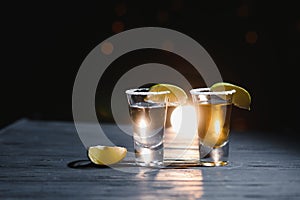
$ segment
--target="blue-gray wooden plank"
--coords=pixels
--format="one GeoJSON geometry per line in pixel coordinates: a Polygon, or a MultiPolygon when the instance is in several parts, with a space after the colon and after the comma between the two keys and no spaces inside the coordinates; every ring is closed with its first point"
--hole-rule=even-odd
{"type": "MultiPolygon", "coordinates": [[[[198,167],[170,168],[158,170],[150,170],[146,168],[124,165],[120,165],[117,169],[92,167],[74,168],[67,167],[69,163],[80,160],[87,160],[86,151],[80,140],[72,123],[58,122],[34,121],[23,119],[0,131],[0,199],[156,199],[260,199],[300,199],[300,164],[299,149],[296,145],[297,141],[286,141],[282,138],[276,139],[262,132],[231,132],[230,163],[227,167],[198,167]],[[122,169],[129,170],[133,173],[122,172],[122,169]]],[[[116,127],[112,125],[105,125],[106,130],[111,132],[111,137],[120,145],[126,144],[128,149],[132,150],[132,141],[125,139],[120,136],[116,127]]]]}

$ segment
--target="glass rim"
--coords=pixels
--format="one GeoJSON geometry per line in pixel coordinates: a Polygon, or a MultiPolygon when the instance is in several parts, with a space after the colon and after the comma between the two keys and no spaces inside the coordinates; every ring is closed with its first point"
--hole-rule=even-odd
{"type": "Polygon", "coordinates": [[[165,90],[167,91],[152,92],[148,92],[142,91],[138,92],[135,90],[149,90],[149,88],[135,88],[133,89],[129,89],[125,91],[126,94],[133,95],[159,95],[168,94],[171,92],[169,91],[165,90]]]}
{"type": "Polygon", "coordinates": [[[191,90],[190,89],[190,93],[193,95],[201,95],[199,94],[206,95],[231,95],[235,93],[237,91],[233,89],[232,90],[222,91],[211,91],[211,89],[209,88],[196,88],[191,90]]]}

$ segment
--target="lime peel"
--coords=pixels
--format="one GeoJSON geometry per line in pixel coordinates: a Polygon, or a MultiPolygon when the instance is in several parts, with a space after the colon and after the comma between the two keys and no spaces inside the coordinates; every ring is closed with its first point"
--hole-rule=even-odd
{"type": "Polygon", "coordinates": [[[250,110],[251,98],[251,97],[248,91],[245,89],[241,87],[230,83],[223,82],[219,82],[214,84],[209,88],[213,91],[224,91],[233,90],[237,91],[233,94],[232,100],[232,103],[236,106],[240,108],[250,110]]]}
{"type": "MultiPolygon", "coordinates": [[[[185,104],[188,98],[188,97],[184,90],[181,88],[175,85],[162,83],[163,84],[158,84],[154,85],[150,88],[149,92],[155,92],[168,91],[171,93],[167,94],[167,95],[169,103],[173,103],[180,104],[180,105],[185,104]]],[[[149,99],[153,98],[150,96],[146,98],[149,99]]]]}
{"type": "Polygon", "coordinates": [[[97,146],[92,146],[88,148],[88,156],[92,163],[99,165],[110,165],[115,164],[119,162],[124,159],[127,153],[127,149],[123,147],[113,146],[107,146],[95,145],[97,146]]]}

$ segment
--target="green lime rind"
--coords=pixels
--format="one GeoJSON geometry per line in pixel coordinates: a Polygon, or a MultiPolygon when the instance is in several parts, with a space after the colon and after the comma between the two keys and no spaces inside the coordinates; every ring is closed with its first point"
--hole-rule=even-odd
{"type": "Polygon", "coordinates": [[[233,90],[237,91],[233,94],[232,102],[233,104],[234,105],[240,108],[250,110],[251,101],[251,97],[248,91],[245,89],[239,86],[229,83],[224,82],[220,82],[214,84],[210,87],[211,91],[224,91],[233,90]]]}

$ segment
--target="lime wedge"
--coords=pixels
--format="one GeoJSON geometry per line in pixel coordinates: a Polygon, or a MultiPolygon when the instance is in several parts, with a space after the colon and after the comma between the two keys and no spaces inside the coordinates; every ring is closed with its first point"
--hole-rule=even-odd
{"type": "Polygon", "coordinates": [[[93,146],[89,147],[88,152],[88,156],[92,163],[99,165],[110,165],[115,164],[119,162],[123,159],[124,159],[127,153],[127,149],[123,147],[120,147],[114,146],[115,147],[96,145],[98,146],[93,146]]]}
{"type": "MultiPolygon", "coordinates": [[[[184,90],[181,88],[175,85],[169,84],[158,84],[151,86],[149,92],[155,92],[168,91],[171,93],[167,94],[168,100],[170,103],[179,104],[181,105],[186,103],[188,97],[184,90]]],[[[150,96],[148,98],[149,99],[153,98],[150,96]]],[[[154,97],[156,96],[152,96],[154,97]]]]}
{"type": "Polygon", "coordinates": [[[229,83],[224,82],[220,82],[212,85],[210,88],[213,91],[221,91],[234,90],[236,91],[233,95],[232,103],[236,106],[240,108],[250,110],[251,98],[251,97],[248,91],[245,89],[239,86],[229,83]]]}

